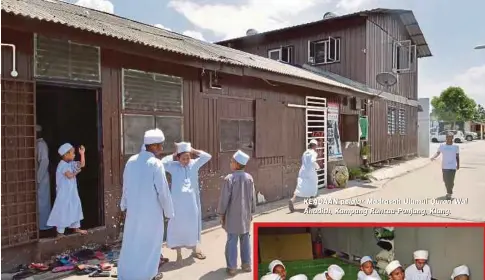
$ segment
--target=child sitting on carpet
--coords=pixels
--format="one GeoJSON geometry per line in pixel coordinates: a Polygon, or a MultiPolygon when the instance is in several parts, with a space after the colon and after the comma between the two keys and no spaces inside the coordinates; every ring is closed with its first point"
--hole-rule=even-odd
{"type": "Polygon", "coordinates": [[[374,268],[373,262],[372,258],[368,256],[365,256],[361,258],[360,262],[361,266],[357,276],[359,280],[365,280],[363,279],[367,277],[365,276],[371,276],[372,278],[381,279],[378,273],[374,268]]]}
{"type": "Polygon", "coordinates": [[[290,279],[288,280],[308,280],[308,277],[306,275],[302,274],[300,274],[290,277],[290,279]]]}
{"type": "Polygon", "coordinates": [[[282,280],[282,279],[279,275],[274,273],[270,273],[270,274],[265,275],[259,280],[282,280]]]}

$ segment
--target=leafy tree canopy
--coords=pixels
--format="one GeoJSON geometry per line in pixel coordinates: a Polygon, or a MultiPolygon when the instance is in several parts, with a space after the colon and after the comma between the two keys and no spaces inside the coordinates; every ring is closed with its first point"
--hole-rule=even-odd
{"type": "Polygon", "coordinates": [[[485,108],[480,104],[478,104],[476,108],[476,110],[474,120],[477,122],[485,122],[485,108]]]}
{"type": "Polygon", "coordinates": [[[449,87],[443,91],[439,97],[432,97],[431,104],[433,107],[432,115],[436,117],[440,120],[451,122],[473,120],[476,116],[477,111],[477,107],[476,103],[473,99],[468,97],[462,88],[458,87],[449,87]]]}

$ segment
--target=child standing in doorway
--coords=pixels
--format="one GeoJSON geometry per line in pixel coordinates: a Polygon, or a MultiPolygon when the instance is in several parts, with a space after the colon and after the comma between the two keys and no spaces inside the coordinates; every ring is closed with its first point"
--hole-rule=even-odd
{"type": "Polygon", "coordinates": [[[81,169],[85,167],[85,150],[84,146],[79,146],[80,161],[74,161],[75,157],[75,149],[70,143],[65,143],[57,150],[62,159],[57,166],[56,175],[56,197],[53,208],[48,219],[47,225],[56,227],[58,235],[58,237],[62,237],[66,228],[70,228],[74,230],[74,232],[82,234],[87,234],[87,231],[80,229],[80,221],[83,220],[83,213],[80,198],[78,193],[76,176],[81,172],[81,169]]]}
{"type": "Polygon", "coordinates": [[[244,272],[251,272],[250,226],[252,220],[252,216],[256,208],[254,184],[252,176],[244,171],[250,157],[242,151],[237,151],[231,160],[230,166],[233,173],[227,176],[221,189],[221,193],[219,201],[218,212],[221,219],[221,223],[227,234],[227,240],[225,249],[225,253],[227,268],[227,273],[231,276],[236,275],[237,265],[237,258],[238,254],[237,249],[239,239],[242,268],[244,272]]]}

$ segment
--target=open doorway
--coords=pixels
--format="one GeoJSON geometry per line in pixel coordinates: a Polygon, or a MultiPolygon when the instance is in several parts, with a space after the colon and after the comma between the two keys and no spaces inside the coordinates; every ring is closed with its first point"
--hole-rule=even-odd
{"type": "MultiPolygon", "coordinates": [[[[101,141],[102,130],[101,125],[100,106],[98,105],[99,93],[96,89],[79,88],[37,83],[36,92],[36,110],[37,124],[42,125],[42,136],[48,145],[49,153],[49,170],[51,181],[51,203],[54,204],[56,193],[55,171],[60,160],[57,150],[59,146],[67,142],[73,145],[77,149],[80,145],[84,145],[86,149],[86,168],[77,176],[79,193],[82,204],[84,219],[81,223],[82,228],[86,229],[103,226],[104,202],[104,191],[102,183],[102,164],[101,141]]],[[[45,233],[40,237],[51,237],[50,231],[45,233]]],[[[75,160],[79,160],[78,153],[75,160]]],[[[54,229],[51,234],[56,234],[54,229]]]]}

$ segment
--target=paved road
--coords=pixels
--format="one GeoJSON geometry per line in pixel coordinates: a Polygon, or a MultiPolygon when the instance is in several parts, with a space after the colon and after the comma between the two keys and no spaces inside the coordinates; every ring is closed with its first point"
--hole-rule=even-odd
{"type": "MultiPolygon", "coordinates": [[[[300,211],[290,214],[285,206],[285,201],[275,203],[269,208],[282,207],[278,210],[270,211],[255,218],[255,222],[275,221],[286,222],[441,222],[485,221],[485,209],[482,202],[485,197],[485,141],[463,144],[461,154],[462,167],[457,174],[455,192],[456,199],[454,204],[439,205],[423,204],[411,205],[404,202],[405,198],[418,200],[439,198],[445,194],[445,190],[441,178],[440,160],[434,162],[420,169],[395,179],[364,187],[358,187],[354,190],[344,190],[318,196],[322,199],[331,197],[340,198],[350,198],[354,193],[360,195],[354,199],[364,200],[360,206],[338,205],[320,205],[320,208],[329,208],[334,214],[305,214],[300,211]],[[346,211],[361,211],[370,208],[374,208],[381,211],[401,208],[403,212],[418,209],[429,209],[433,208],[450,211],[449,215],[444,214],[428,215],[384,214],[367,215],[359,214],[336,214],[337,208],[346,211]],[[367,198],[378,199],[401,199],[400,203],[388,205],[370,204],[366,202],[367,198]],[[457,204],[464,199],[469,199],[465,204],[457,204]]],[[[219,228],[204,234],[202,238],[203,242],[202,249],[206,252],[208,259],[201,261],[187,260],[187,267],[178,267],[171,263],[164,266],[164,279],[171,280],[199,279],[204,280],[218,280],[227,279],[224,268],[225,267],[224,248],[226,237],[224,231],[219,228]]],[[[231,279],[240,280],[252,280],[252,273],[242,273],[231,279]]],[[[173,261],[175,257],[175,252],[164,248],[164,255],[173,261]]],[[[72,277],[66,278],[72,280],[89,279],[86,277],[72,277]]],[[[298,203],[295,207],[303,209],[303,203],[298,203]]],[[[437,145],[431,150],[433,154],[437,145]]],[[[185,257],[190,254],[187,250],[185,257]]]]}

